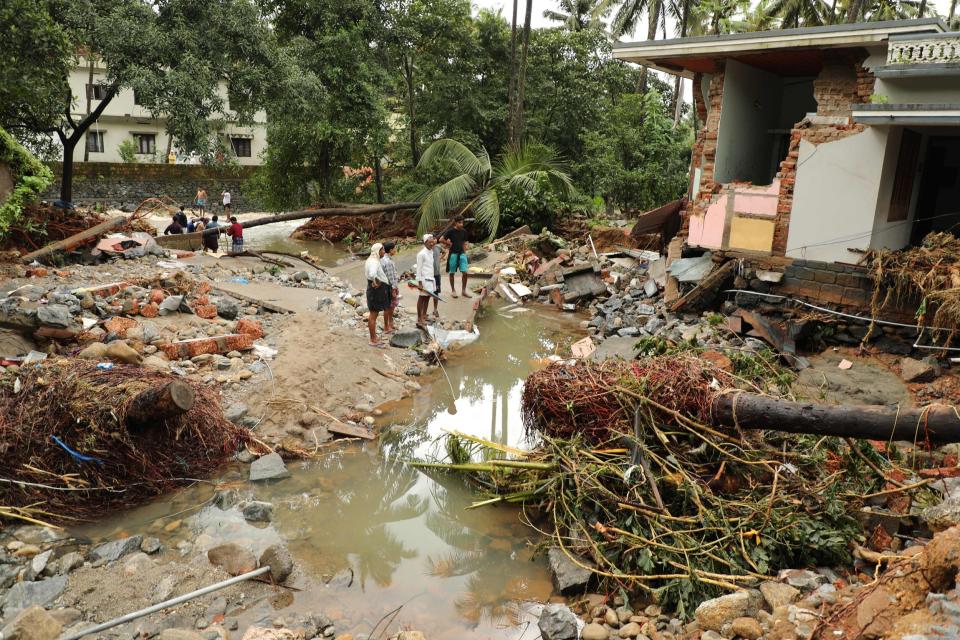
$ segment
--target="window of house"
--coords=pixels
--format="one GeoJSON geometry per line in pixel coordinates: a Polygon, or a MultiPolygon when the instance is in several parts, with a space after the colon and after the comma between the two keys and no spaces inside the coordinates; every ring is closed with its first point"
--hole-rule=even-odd
{"type": "Polygon", "coordinates": [[[86,148],[88,152],[95,153],[104,153],[104,132],[98,132],[88,132],[86,135],[86,148]]]}
{"type": "Polygon", "coordinates": [[[95,100],[103,100],[105,97],[107,92],[105,86],[101,84],[87,84],[86,86],[87,94],[88,98],[95,100]]]}
{"type": "Polygon", "coordinates": [[[155,153],[155,134],[133,133],[137,147],[137,153],[149,155],[155,153]]]}
{"type": "Polygon", "coordinates": [[[252,150],[251,139],[245,138],[231,137],[231,142],[234,153],[237,157],[252,157],[252,150]]]}

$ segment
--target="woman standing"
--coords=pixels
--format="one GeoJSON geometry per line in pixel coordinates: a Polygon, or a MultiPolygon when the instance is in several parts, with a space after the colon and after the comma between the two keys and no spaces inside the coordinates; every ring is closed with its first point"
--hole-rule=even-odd
{"type": "Polygon", "coordinates": [[[384,334],[395,332],[394,317],[395,310],[399,302],[399,279],[396,267],[391,257],[396,254],[396,243],[392,242],[386,242],[383,247],[384,251],[384,255],[381,259],[381,264],[388,279],[391,292],[391,297],[389,306],[384,312],[384,334]]]}
{"type": "Polygon", "coordinates": [[[385,348],[385,344],[377,338],[376,327],[376,321],[380,311],[385,311],[389,308],[391,295],[389,280],[382,266],[381,259],[384,255],[383,244],[376,243],[371,247],[371,252],[365,263],[365,275],[367,280],[366,299],[369,312],[368,317],[368,325],[370,341],[370,345],[377,348],[385,348]]]}

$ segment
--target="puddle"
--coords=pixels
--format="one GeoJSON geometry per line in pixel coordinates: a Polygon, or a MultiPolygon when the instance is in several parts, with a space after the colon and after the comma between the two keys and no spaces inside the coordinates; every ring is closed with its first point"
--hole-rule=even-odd
{"type": "MultiPolygon", "coordinates": [[[[520,511],[510,506],[465,510],[476,497],[457,477],[428,476],[404,464],[402,460],[427,454],[443,429],[456,429],[514,446],[527,446],[519,410],[523,379],[550,354],[566,354],[580,332],[577,317],[530,313],[507,319],[493,312],[479,322],[482,340],[450,356],[444,374],[423,382],[425,388],[415,398],[388,406],[381,422],[383,434],[378,442],[334,448],[320,459],[288,465],[293,477],[278,483],[254,487],[256,498],[274,503],[274,522],[263,528],[246,523],[236,509],[225,512],[211,505],[195,510],[214,493],[210,485],[199,486],[75,532],[95,540],[143,532],[158,536],[168,547],[206,533],[208,545],[230,539],[259,551],[280,539],[285,540],[302,574],[291,605],[275,612],[268,601],[259,603],[241,617],[241,622],[295,612],[324,612],[337,622],[338,633],[367,634],[382,616],[400,607],[390,633],[403,626],[423,631],[429,638],[501,638],[513,640],[537,635],[530,607],[553,596],[549,573],[542,559],[533,560],[534,533],[522,524],[520,511]],[[163,528],[182,517],[184,523],[172,532],[163,528]]],[[[220,480],[246,491],[242,465],[234,465],[224,470],[220,480]]]]}

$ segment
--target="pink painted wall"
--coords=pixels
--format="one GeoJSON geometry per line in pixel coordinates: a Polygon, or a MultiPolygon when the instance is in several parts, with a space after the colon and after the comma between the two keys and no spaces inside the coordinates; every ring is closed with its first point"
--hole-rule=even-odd
{"type": "Polygon", "coordinates": [[[777,213],[777,205],[779,197],[779,179],[775,179],[772,184],[764,187],[735,187],[734,211],[740,213],[770,217],[775,217],[777,213]]]}
{"type": "Polygon", "coordinates": [[[708,207],[705,215],[701,216],[693,215],[690,220],[690,228],[688,243],[692,246],[715,249],[722,248],[728,194],[724,194],[708,207]]]}

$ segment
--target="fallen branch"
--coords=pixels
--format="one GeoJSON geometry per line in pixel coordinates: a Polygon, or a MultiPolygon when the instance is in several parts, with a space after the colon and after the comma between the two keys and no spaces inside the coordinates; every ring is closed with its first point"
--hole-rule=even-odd
{"type": "Polygon", "coordinates": [[[89,240],[104,234],[115,228],[119,227],[128,222],[127,216],[118,216],[60,241],[49,244],[38,250],[26,254],[21,257],[22,262],[28,263],[38,258],[44,257],[57,251],[67,251],[89,240]]]}

